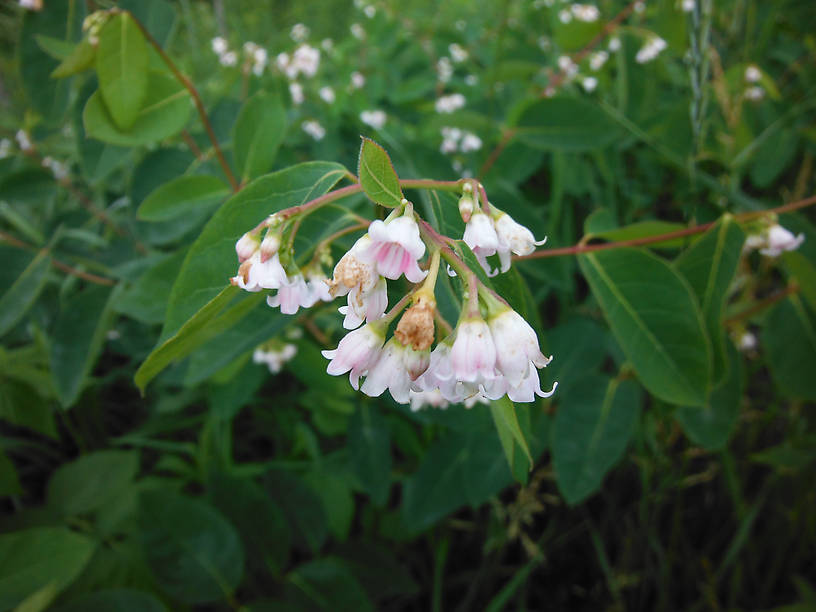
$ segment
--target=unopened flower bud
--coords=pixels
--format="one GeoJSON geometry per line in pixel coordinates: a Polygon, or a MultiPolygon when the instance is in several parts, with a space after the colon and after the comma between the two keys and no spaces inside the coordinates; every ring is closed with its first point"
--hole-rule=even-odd
{"type": "Polygon", "coordinates": [[[395,331],[396,338],[405,346],[410,346],[417,351],[421,351],[429,349],[433,343],[434,337],[434,320],[435,304],[430,300],[422,297],[405,312],[401,318],[395,331]]]}
{"type": "MultiPolygon", "coordinates": [[[[458,206],[461,217],[465,224],[469,222],[475,207],[475,202],[470,189],[465,191],[459,201],[458,206]]],[[[465,187],[470,187],[470,185],[466,183],[465,187]]]]}
{"type": "Polygon", "coordinates": [[[269,229],[260,244],[261,256],[261,261],[264,262],[278,252],[281,242],[280,231],[269,229]]]}
{"type": "Polygon", "coordinates": [[[236,251],[239,261],[243,263],[250,258],[258,249],[260,245],[259,232],[253,230],[246,233],[236,242],[236,251]]]}

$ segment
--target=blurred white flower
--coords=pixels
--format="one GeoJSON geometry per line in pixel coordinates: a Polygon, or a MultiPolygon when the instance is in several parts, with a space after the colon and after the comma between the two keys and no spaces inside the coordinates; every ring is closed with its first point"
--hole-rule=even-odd
{"type": "Polygon", "coordinates": [[[266,348],[258,347],[253,353],[253,363],[260,364],[266,364],[272,374],[280,372],[284,364],[292,359],[297,353],[297,345],[287,343],[277,349],[273,347],[266,348]]]}
{"type": "Polygon", "coordinates": [[[238,59],[238,54],[234,51],[229,51],[219,56],[219,61],[221,65],[227,67],[231,67],[237,65],[238,59]]]}
{"type": "Polygon", "coordinates": [[[577,20],[584,22],[596,22],[600,16],[600,11],[594,5],[580,4],[572,4],[570,7],[572,14],[577,20]]]}
{"type": "Polygon", "coordinates": [[[11,140],[7,138],[0,139],[0,159],[4,159],[10,155],[12,144],[11,140]]]}
{"type": "Polygon", "coordinates": [[[474,74],[470,74],[465,76],[464,80],[467,85],[472,87],[478,84],[478,77],[474,74]]]}
{"type": "Polygon", "coordinates": [[[365,84],[365,77],[359,72],[356,71],[351,74],[350,79],[351,87],[354,89],[358,89],[362,88],[365,84]]]}
{"type": "Polygon", "coordinates": [[[635,58],[638,63],[647,63],[653,60],[666,48],[667,44],[665,40],[659,37],[655,36],[647,40],[647,41],[638,51],[635,58]]]}
{"type": "Polygon", "coordinates": [[[313,77],[316,73],[318,69],[320,60],[320,50],[305,44],[301,44],[293,53],[291,61],[286,69],[287,76],[291,79],[297,78],[300,73],[309,78],[313,77]]]}
{"type": "Polygon", "coordinates": [[[695,7],[695,0],[682,0],[681,7],[682,11],[687,13],[693,11],[695,7]]]}
{"type": "Polygon", "coordinates": [[[333,88],[329,86],[325,86],[320,88],[319,95],[322,100],[328,104],[334,103],[336,96],[335,92],[333,88]]]}
{"type": "Polygon", "coordinates": [[[228,43],[224,38],[219,36],[212,39],[211,42],[211,47],[214,53],[220,56],[227,52],[228,48],[228,43]]]}
{"type": "Polygon", "coordinates": [[[573,17],[572,12],[568,9],[563,9],[559,11],[558,17],[562,24],[567,24],[571,22],[573,17]]]}
{"type": "Polygon", "coordinates": [[[353,36],[359,40],[365,39],[365,31],[363,27],[358,23],[353,23],[350,27],[350,31],[353,36]]]}
{"type": "Polygon", "coordinates": [[[370,19],[372,19],[376,14],[376,8],[372,5],[368,5],[364,7],[363,11],[366,17],[370,19]]]}
{"type": "Polygon", "coordinates": [[[376,129],[381,129],[385,124],[387,117],[386,113],[379,109],[374,110],[365,110],[360,113],[360,120],[364,123],[376,129]]]}
{"type": "Polygon", "coordinates": [[[640,1],[636,2],[635,1],[634,8],[633,6],[635,12],[639,14],[642,14],[645,10],[646,6],[644,2],[640,1]]]}
{"type": "Polygon", "coordinates": [[[746,89],[744,93],[745,98],[752,101],[759,101],[763,99],[765,95],[765,91],[762,87],[758,86],[754,86],[746,89]]]}
{"type": "Polygon", "coordinates": [[[467,26],[467,24],[465,20],[459,20],[456,21],[454,25],[457,30],[461,32],[465,30],[467,26]]]}
{"type": "Polygon", "coordinates": [[[609,39],[608,47],[609,51],[614,52],[620,50],[621,46],[621,40],[617,37],[613,37],[609,39]]]}
{"type": "Polygon", "coordinates": [[[747,236],[744,246],[744,250],[747,251],[758,249],[761,254],[771,257],[777,257],[786,251],[791,251],[796,250],[803,242],[805,238],[803,232],[795,236],[791,232],[777,223],[765,228],[760,233],[747,236]]]}
{"type": "Polygon", "coordinates": [[[17,130],[15,137],[20,148],[24,152],[28,152],[32,150],[33,146],[29,137],[27,133],[23,130],[17,130]]]}
{"type": "Polygon", "coordinates": [[[585,77],[581,82],[582,86],[586,92],[591,92],[597,87],[598,81],[595,77],[585,77]]]}
{"type": "Polygon", "coordinates": [[[435,103],[435,109],[437,113],[452,113],[465,106],[466,101],[465,97],[459,93],[455,93],[438,98],[435,103]]]}
{"type": "Polygon", "coordinates": [[[298,105],[302,104],[304,100],[304,96],[303,89],[302,85],[296,82],[289,83],[289,88],[290,96],[292,100],[293,104],[298,105]]]}
{"type": "Polygon", "coordinates": [[[265,48],[257,47],[252,54],[252,59],[253,63],[252,68],[253,73],[257,76],[261,75],[265,69],[268,63],[268,53],[265,48]]]}
{"type": "Polygon", "coordinates": [[[748,352],[756,349],[758,343],[755,335],[749,331],[745,331],[740,337],[738,343],[738,347],[740,351],[748,352]]]}
{"type": "Polygon", "coordinates": [[[436,70],[439,80],[444,83],[448,82],[452,76],[454,69],[451,60],[447,56],[443,56],[437,61],[436,70]]]}
{"type": "Polygon", "coordinates": [[[319,141],[325,137],[326,131],[324,127],[320,123],[315,120],[308,120],[303,122],[302,126],[302,130],[312,137],[314,140],[319,141]]]}
{"type": "Polygon", "coordinates": [[[329,52],[334,49],[334,44],[332,39],[330,38],[324,38],[321,43],[321,47],[324,51],[329,52]]]}
{"type": "Polygon", "coordinates": [[[476,135],[470,132],[466,132],[462,139],[460,144],[460,148],[461,152],[465,153],[479,150],[482,146],[482,140],[476,135]]]}
{"type": "Polygon", "coordinates": [[[762,75],[760,70],[757,66],[752,64],[746,67],[744,77],[747,82],[752,83],[756,83],[760,81],[762,75]]]}
{"type": "Polygon", "coordinates": [[[578,67],[569,56],[563,55],[558,58],[557,63],[559,69],[569,77],[573,77],[578,71],[578,67]]]}
{"type": "Polygon", "coordinates": [[[68,165],[55,160],[47,155],[42,161],[42,166],[50,169],[55,179],[60,181],[66,178],[69,173],[68,165]]]}
{"type": "Polygon", "coordinates": [[[537,43],[540,50],[545,52],[550,50],[552,45],[551,40],[546,36],[541,35],[537,40],[537,43]]]}
{"type": "Polygon", "coordinates": [[[467,50],[460,45],[456,43],[452,43],[448,46],[448,50],[452,59],[456,63],[460,63],[464,61],[468,58],[468,54],[467,50]]]}
{"type": "Polygon", "coordinates": [[[598,71],[605,64],[609,57],[608,52],[601,50],[602,51],[597,51],[591,54],[589,61],[590,69],[594,71],[598,71]]]}
{"type": "Polygon", "coordinates": [[[297,42],[301,42],[305,40],[308,36],[310,32],[308,27],[301,23],[296,23],[292,28],[290,32],[290,36],[293,41],[297,42]]]}
{"type": "Polygon", "coordinates": [[[30,10],[40,11],[43,7],[43,0],[19,0],[19,5],[23,8],[30,10]]]}

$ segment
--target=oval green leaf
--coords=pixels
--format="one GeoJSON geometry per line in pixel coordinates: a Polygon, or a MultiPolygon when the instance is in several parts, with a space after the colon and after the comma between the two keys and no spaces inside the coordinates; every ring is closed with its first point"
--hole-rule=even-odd
{"type": "Polygon", "coordinates": [[[233,148],[237,169],[243,183],[268,171],[273,163],[280,145],[283,140],[287,126],[285,109],[279,96],[260,91],[247,100],[240,112],[233,131],[233,148]]]}
{"type": "Polygon", "coordinates": [[[762,336],[762,345],[767,349],[767,362],[773,378],[784,396],[816,401],[816,379],[813,375],[816,371],[816,319],[799,297],[792,295],[775,306],[768,317],[762,336]]]}
{"type": "Polygon", "coordinates": [[[616,124],[595,104],[581,98],[562,96],[538,100],[523,105],[515,114],[510,123],[517,138],[529,146],[547,150],[573,151],[585,151],[603,148],[616,140],[619,134],[616,124]]]}
{"type": "Polygon", "coordinates": [[[561,398],[552,431],[551,445],[558,486],[568,503],[572,505],[580,502],[599,489],[604,476],[621,457],[633,432],[640,413],[641,399],[637,385],[631,381],[618,381],[599,374],[593,374],[585,377],[561,398]]]}
{"type": "Polygon", "coordinates": [[[153,191],[140,205],[137,212],[137,217],[146,221],[165,221],[182,215],[191,211],[212,206],[220,201],[230,193],[229,187],[217,177],[206,175],[193,175],[191,176],[182,176],[165,183],[153,191]]]}
{"type": "Polygon", "coordinates": [[[148,77],[147,94],[129,131],[122,131],[114,121],[105,105],[100,91],[95,92],[88,100],[83,111],[83,122],[88,136],[116,145],[127,146],[138,146],[158,141],[178,133],[187,122],[191,109],[189,94],[173,77],[159,71],[150,71],[148,77]]]}
{"type": "Polygon", "coordinates": [[[580,267],[616,338],[644,385],[653,395],[670,403],[701,407],[705,402],[711,377],[711,349],[700,309],[687,283],[663,260],[644,250],[622,248],[579,255],[580,267]]]}
{"type": "Polygon", "coordinates": [[[39,252],[30,262],[11,286],[0,297],[0,337],[17,324],[22,318],[35,301],[46,282],[51,263],[51,258],[43,252],[39,252]]]}
{"type": "Polygon", "coordinates": [[[107,21],[99,33],[98,51],[96,55],[96,66],[100,90],[105,105],[117,128],[122,131],[129,131],[134,125],[147,95],[148,79],[148,47],[143,35],[133,18],[127,13],[119,13],[107,21]]]}
{"type": "Polygon", "coordinates": [[[403,198],[397,174],[386,151],[378,144],[367,138],[363,137],[358,162],[358,176],[362,189],[371,200],[383,206],[391,208],[398,206],[403,198]]]}
{"type": "Polygon", "coordinates": [[[144,554],[159,585],[171,596],[186,603],[199,604],[225,599],[230,596],[241,580],[244,567],[244,552],[235,528],[208,504],[172,492],[155,490],[143,493],[140,499],[139,518],[144,554]]]}

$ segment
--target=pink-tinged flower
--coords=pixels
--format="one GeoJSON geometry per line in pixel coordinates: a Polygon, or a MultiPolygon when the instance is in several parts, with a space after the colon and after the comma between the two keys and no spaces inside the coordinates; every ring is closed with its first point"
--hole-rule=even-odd
{"type": "Polygon", "coordinates": [[[417,283],[424,279],[427,273],[419,268],[418,261],[425,253],[425,245],[420,237],[419,228],[411,213],[387,221],[375,220],[370,224],[368,232],[371,242],[364,253],[364,257],[375,263],[377,272],[388,279],[397,280],[403,273],[410,282],[417,283]]]}
{"type": "Polygon", "coordinates": [[[796,249],[801,245],[805,238],[804,234],[800,233],[798,236],[794,236],[790,231],[777,224],[770,227],[767,231],[767,242],[765,247],[759,251],[764,255],[772,257],[777,257],[786,251],[791,251],[796,249]]]}
{"type": "Polygon", "coordinates": [[[541,390],[539,378],[539,373],[534,364],[530,361],[527,376],[522,379],[518,384],[514,385],[508,384],[506,392],[510,400],[514,402],[531,402],[535,401],[536,396],[547,398],[553,395],[559,383],[554,382],[550,391],[546,392],[541,390]]]}
{"type": "Polygon", "coordinates": [[[321,301],[329,302],[334,299],[330,293],[329,284],[329,280],[321,271],[312,269],[314,270],[307,272],[307,283],[310,291],[314,299],[314,303],[321,301]]]}
{"type": "Polygon", "coordinates": [[[298,274],[279,287],[277,293],[267,297],[267,304],[271,307],[280,307],[282,314],[295,314],[301,306],[307,308],[312,306],[316,301],[311,290],[310,290],[301,274],[298,274]]]}
{"type": "Polygon", "coordinates": [[[367,291],[361,291],[358,287],[354,287],[348,294],[348,301],[346,306],[342,306],[337,310],[345,316],[343,323],[344,329],[356,329],[363,321],[372,322],[382,317],[387,307],[388,296],[386,283],[384,278],[380,277],[374,287],[367,291]]]}
{"type": "Polygon", "coordinates": [[[426,406],[443,409],[448,408],[449,402],[443,396],[439,389],[434,389],[430,391],[416,391],[412,389],[409,394],[410,406],[411,410],[415,412],[426,406]]]}
{"type": "Polygon", "coordinates": [[[361,324],[363,320],[370,322],[381,317],[387,306],[387,292],[385,282],[377,272],[375,262],[369,259],[366,253],[373,241],[367,234],[359,239],[347,253],[343,256],[335,267],[329,293],[333,296],[348,294],[348,305],[339,309],[346,317],[343,324],[346,329],[353,329],[361,324]]]}
{"type": "Polygon", "coordinates": [[[360,376],[366,375],[371,367],[377,362],[385,339],[383,325],[369,324],[347,334],[340,342],[336,350],[322,350],[322,355],[330,360],[327,369],[327,373],[334,376],[350,372],[349,379],[352,386],[355,390],[359,388],[359,380],[360,376]]]}
{"type": "Polygon", "coordinates": [[[454,375],[457,381],[468,383],[483,384],[494,380],[496,376],[495,371],[497,357],[495,345],[487,323],[479,317],[472,317],[462,321],[457,325],[456,336],[451,351],[450,357],[454,375]]]}
{"type": "Polygon", "coordinates": [[[472,251],[488,275],[496,275],[492,272],[486,258],[497,253],[499,242],[493,220],[479,209],[475,209],[466,225],[463,240],[472,251]]]}
{"type": "Polygon", "coordinates": [[[496,350],[496,369],[506,377],[510,386],[516,386],[528,374],[530,362],[539,368],[544,367],[551,361],[540,352],[536,333],[530,325],[514,310],[508,307],[497,314],[488,318],[488,324],[496,350]]]}
{"type": "Polygon", "coordinates": [[[532,232],[526,227],[520,224],[504,212],[500,212],[495,219],[495,229],[498,240],[497,250],[501,264],[501,272],[506,272],[510,266],[510,252],[519,255],[527,255],[533,252],[536,246],[542,246],[546,241],[546,237],[541,241],[536,241],[532,232]]]}
{"type": "Polygon", "coordinates": [[[438,389],[446,400],[454,402],[461,401],[456,389],[457,385],[450,356],[451,350],[450,338],[439,343],[430,354],[430,362],[425,372],[418,377],[413,386],[415,391],[431,392],[438,389]]]}
{"type": "Polygon", "coordinates": [[[378,397],[387,389],[395,401],[399,403],[408,403],[410,399],[410,391],[412,383],[428,366],[429,358],[429,351],[415,351],[409,346],[405,346],[393,337],[385,346],[376,363],[370,370],[361,388],[362,392],[372,397],[378,397]]]}
{"type": "Polygon", "coordinates": [[[252,292],[257,292],[263,289],[276,289],[287,283],[288,279],[285,271],[280,263],[277,253],[272,257],[264,262],[261,261],[261,253],[258,249],[251,257],[242,263],[236,276],[230,279],[231,284],[235,285],[242,289],[252,292]]]}

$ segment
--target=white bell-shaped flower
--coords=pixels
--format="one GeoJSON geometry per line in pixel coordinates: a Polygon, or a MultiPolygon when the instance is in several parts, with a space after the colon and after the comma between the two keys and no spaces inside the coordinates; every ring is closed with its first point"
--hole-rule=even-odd
{"type": "Polygon", "coordinates": [[[359,388],[359,377],[367,374],[369,370],[377,361],[385,339],[383,326],[378,324],[368,324],[347,334],[340,342],[336,349],[322,351],[322,355],[330,360],[327,369],[327,373],[335,376],[350,372],[349,379],[352,386],[355,390],[359,388]]]}
{"type": "Polygon", "coordinates": [[[496,254],[499,246],[499,241],[493,221],[489,216],[477,208],[473,212],[469,220],[466,224],[463,239],[466,244],[473,252],[477,259],[488,275],[496,275],[492,271],[486,259],[489,256],[496,254]]]}
{"type": "Polygon", "coordinates": [[[391,280],[397,280],[403,273],[410,282],[417,283],[424,279],[428,272],[419,269],[418,260],[424,255],[426,247],[420,236],[419,229],[412,212],[387,221],[375,220],[369,225],[368,234],[371,241],[363,256],[375,264],[378,273],[391,280]]]}
{"type": "Polygon", "coordinates": [[[541,246],[546,242],[546,238],[537,242],[531,230],[517,222],[507,213],[500,212],[494,221],[498,242],[497,252],[500,258],[502,272],[506,272],[510,266],[510,253],[518,255],[527,255],[533,252],[536,246],[541,246]]]}
{"type": "Polygon", "coordinates": [[[509,385],[514,386],[518,385],[527,374],[529,370],[529,364],[533,363],[537,368],[545,367],[550,361],[540,350],[536,333],[526,320],[513,309],[508,307],[488,318],[488,324],[496,350],[496,369],[507,378],[509,385]]]}

